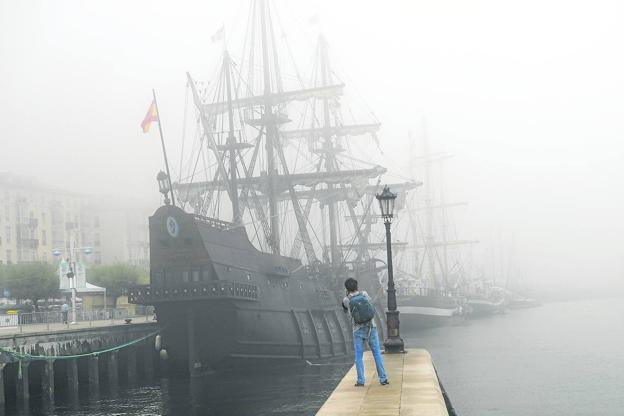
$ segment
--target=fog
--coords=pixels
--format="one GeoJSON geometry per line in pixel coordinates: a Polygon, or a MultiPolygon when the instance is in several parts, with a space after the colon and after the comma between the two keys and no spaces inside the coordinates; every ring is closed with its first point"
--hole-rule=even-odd
{"type": "MultiPolygon", "coordinates": [[[[309,1],[275,1],[282,19],[300,30],[291,38],[296,54],[309,57],[319,29],[326,35],[347,84],[371,107],[382,124],[380,162],[390,168],[388,179],[405,176],[407,131],[412,128],[419,139],[425,119],[432,151],[444,151],[454,156],[445,162],[448,199],[470,203],[452,214],[461,236],[479,240],[479,260],[487,270],[501,249],[536,288],[624,289],[624,174],[621,167],[624,156],[624,54],[621,43],[624,38],[624,4],[616,0],[575,1],[535,0],[504,2],[495,0],[345,1],[313,0],[309,1]],[[311,25],[308,19],[318,14],[321,25],[311,25]]],[[[152,87],[157,90],[162,125],[174,168],[178,169],[184,115],[186,72],[208,81],[222,54],[221,46],[210,38],[224,24],[228,38],[244,25],[248,1],[57,1],[0,1],[0,170],[32,176],[52,185],[93,194],[133,195],[155,204],[158,200],[155,173],[163,167],[158,133],[143,134],[139,126],[150,103],[152,87]]],[[[239,49],[233,34],[231,50],[239,49]]]]}

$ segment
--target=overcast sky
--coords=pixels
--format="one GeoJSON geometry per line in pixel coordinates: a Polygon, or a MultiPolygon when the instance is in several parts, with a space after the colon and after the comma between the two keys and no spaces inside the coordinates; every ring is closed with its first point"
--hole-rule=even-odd
{"type": "MultiPolygon", "coordinates": [[[[383,124],[381,138],[385,161],[397,176],[407,164],[407,129],[414,128],[419,136],[421,121],[426,116],[432,150],[443,150],[453,155],[446,163],[449,198],[471,203],[454,214],[463,238],[479,239],[484,263],[494,246],[514,247],[513,259],[531,281],[544,285],[622,287],[624,279],[624,172],[624,48],[624,3],[616,0],[527,0],[520,2],[493,0],[338,1],[324,0],[297,1],[276,1],[281,17],[299,28],[298,53],[311,47],[318,29],[307,22],[316,13],[348,86],[366,101],[383,124]]],[[[162,163],[157,133],[142,134],[139,125],[151,100],[151,88],[157,88],[163,126],[173,159],[179,155],[185,95],[185,71],[203,80],[212,73],[220,57],[220,46],[209,40],[222,24],[233,34],[243,26],[248,0],[212,1],[1,1],[0,6],[0,170],[30,175],[67,189],[155,198],[156,186],[154,178],[162,163]]]]}

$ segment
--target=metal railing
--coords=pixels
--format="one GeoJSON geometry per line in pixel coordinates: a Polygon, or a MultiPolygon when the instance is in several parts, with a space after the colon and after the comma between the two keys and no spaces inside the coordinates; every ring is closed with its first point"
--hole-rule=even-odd
{"type": "MultiPolygon", "coordinates": [[[[154,308],[150,306],[138,306],[131,309],[127,308],[83,309],[76,309],[75,324],[88,322],[90,327],[93,322],[102,321],[111,321],[111,324],[118,320],[132,319],[133,322],[151,321],[154,317],[154,308]]],[[[46,329],[50,329],[50,324],[65,324],[69,326],[73,323],[73,316],[71,308],[65,317],[63,312],[58,310],[54,311],[20,313],[12,314],[0,314],[0,328],[15,327],[19,327],[19,331],[22,332],[24,326],[45,325],[46,329]]]]}

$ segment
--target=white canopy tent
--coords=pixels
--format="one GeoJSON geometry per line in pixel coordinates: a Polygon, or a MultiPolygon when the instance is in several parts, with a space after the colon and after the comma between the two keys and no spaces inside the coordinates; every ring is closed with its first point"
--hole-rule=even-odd
{"type": "MultiPolygon", "coordinates": [[[[106,307],[107,302],[106,293],[106,288],[100,287],[95,285],[88,282],[84,282],[86,283],[85,287],[77,288],[76,290],[77,294],[91,294],[102,293],[104,298],[104,307],[106,307]]],[[[62,289],[61,291],[64,293],[71,293],[73,289],[62,289]]]]}

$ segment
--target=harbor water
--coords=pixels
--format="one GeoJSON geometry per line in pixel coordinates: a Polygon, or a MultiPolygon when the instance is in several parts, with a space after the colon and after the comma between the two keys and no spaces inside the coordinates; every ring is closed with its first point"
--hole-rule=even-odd
{"type": "MultiPolygon", "coordinates": [[[[433,356],[440,376],[459,416],[519,416],[536,415],[595,416],[624,414],[624,352],[624,298],[548,303],[538,308],[510,311],[505,314],[467,322],[458,326],[435,328],[416,334],[403,334],[408,347],[426,347],[433,356]]],[[[45,409],[33,403],[30,409],[9,409],[10,413],[69,416],[94,415],[314,415],[350,366],[348,361],[316,363],[226,371],[195,381],[162,379],[151,386],[121,388],[114,395],[103,395],[98,399],[81,399],[78,404],[69,405],[59,400],[53,409],[45,409]]]]}

